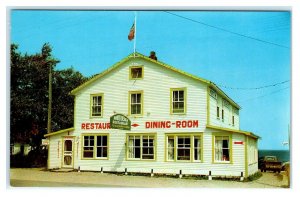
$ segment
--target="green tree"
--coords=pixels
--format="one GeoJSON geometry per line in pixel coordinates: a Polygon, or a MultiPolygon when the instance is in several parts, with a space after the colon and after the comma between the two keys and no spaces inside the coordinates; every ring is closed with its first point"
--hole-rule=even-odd
{"type": "MultiPolygon", "coordinates": [[[[52,50],[50,45],[46,43],[42,47],[41,52],[33,55],[23,54],[19,53],[17,44],[11,44],[11,81],[10,120],[11,142],[27,143],[31,142],[34,147],[38,147],[42,137],[46,132],[48,111],[48,90],[49,74],[50,68],[54,70],[56,65],[59,61],[54,58],[51,54],[52,50]]],[[[53,86],[52,117],[52,121],[53,131],[73,126],[73,107],[74,109],[73,97],[68,93],[73,89],[85,81],[87,79],[72,68],[64,70],[56,71],[53,72],[53,86]]]]}

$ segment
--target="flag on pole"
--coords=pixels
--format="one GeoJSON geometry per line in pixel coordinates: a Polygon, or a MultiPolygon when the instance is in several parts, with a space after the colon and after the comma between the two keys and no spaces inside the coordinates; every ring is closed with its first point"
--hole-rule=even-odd
{"type": "Polygon", "coordinates": [[[131,41],[133,38],[134,40],[135,34],[135,24],[134,22],[131,28],[128,36],[128,40],[131,41]]]}

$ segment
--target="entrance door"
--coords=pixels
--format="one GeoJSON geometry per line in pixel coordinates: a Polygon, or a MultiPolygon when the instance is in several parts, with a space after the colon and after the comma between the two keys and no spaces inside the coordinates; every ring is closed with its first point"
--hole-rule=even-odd
{"type": "Polygon", "coordinates": [[[62,167],[69,168],[73,168],[73,139],[71,138],[65,138],[63,141],[63,163],[62,167]]]}

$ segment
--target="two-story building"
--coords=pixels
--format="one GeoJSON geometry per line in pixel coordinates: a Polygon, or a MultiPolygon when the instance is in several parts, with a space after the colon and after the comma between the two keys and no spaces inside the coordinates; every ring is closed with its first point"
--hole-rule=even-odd
{"type": "Polygon", "coordinates": [[[239,105],[230,98],[216,85],[212,82],[182,71],[164,63],[138,53],[128,56],[111,67],[75,89],[70,93],[75,96],[74,117],[74,127],[44,135],[49,139],[48,160],[48,169],[61,168],[68,168],[93,171],[134,172],[150,173],[207,175],[218,176],[242,176],[246,177],[258,171],[257,146],[258,136],[250,132],[240,130],[239,105]]]}

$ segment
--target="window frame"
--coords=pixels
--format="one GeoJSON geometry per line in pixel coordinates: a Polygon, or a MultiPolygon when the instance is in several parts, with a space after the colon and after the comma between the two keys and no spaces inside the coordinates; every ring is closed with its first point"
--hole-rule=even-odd
{"type": "Polygon", "coordinates": [[[223,108],[222,107],[221,114],[221,118],[224,123],[225,117],[225,112],[223,108]]]}
{"type": "Polygon", "coordinates": [[[212,163],[217,164],[233,164],[233,160],[232,157],[233,159],[232,151],[233,153],[232,140],[232,134],[228,133],[223,133],[223,132],[221,133],[213,133],[212,136],[212,163]],[[229,161],[216,160],[215,158],[216,152],[215,154],[216,141],[216,137],[228,137],[228,141],[229,161]]]}
{"type": "Polygon", "coordinates": [[[138,66],[129,66],[129,80],[142,80],[144,77],[144,66],[142,65],[138,66]],[[141,78],[133,78],[132,75],[132,69],[136,69],[134,68],[141,68],[142,69],[141,78]]]}
{"type": "Polygon", "coordinates": [[[202,163],[204,162],[203,157],[203,133],[166,133],[165,136],[165,162],[183,162],[202,163]],[[190,139],[190,159],[188,160],[178,160],[178,137],[189,137],[190,139]],[[200,148],[200,160],[197,160],[194,158],[195,154],[195,145],[194,143],[195,137],[200,138],[200,147],[196,146],[199,148],[200,148]],[[173,150],[173,155],[174,159],[172,160],[169,159],[168,156],[169,151],[168,140],[170,138],[174,139],[173,150]]]}
{"type": "Polygon", "coordinates": [[[183,115],[187,113],[187,88],[185,87],[181,88],[170,88],[170,114],[173,115],[183,115]],[[175,91],[183,91],[184,93],[184,98],[183,96],[184,100],[183,103],[184,105],[183,110],[185,111],[181,112],[174,112],[173,109],[173,92],[175,91]]]}
{"type": "Polygon", "coordinates": [[[129,91],[128,96],[128,116],[137,116],[135,117],[143,116],[144,100],[144,94],[143,90],[138,90],[140,91],[129,91]],[[134,94],[141,94],[141,113],[139,114],[132,114],[131,111],[131,95],[134,94]]]}
{"type": "Polygon", "coordinates": [[[103,111],[104,105],[104,93],[99,93],[95,94],[90,94],[90,118],[101,118],[103,117],[103,113],[104,109],[103,111]],[[96,115],[93,115],[93,98],[95,97],[99,97],[97,96],[101,96],[101,114],[100,116],[96,115]]]}
{"type": "Polygon", "coordinates": [[[109,140],[109,133],[96,133],[98,134],[92,133],[83,133],[85,134],[81,134],[81,159],[84,160],[109,160],[109,148],[110,147],[109,140]],[[106,136],[107,138],[107,147],[106,145],[107,151],[107,157],[97,157],[97,150],[98,146],[97,145],[97,137],[99,136],[106,136]],[[84,137],[87,136],[93,136],[94,138],[93,153],[93,157],[84,157],[84,137]]]}
{"type": "MultiPolygon", "coordinates": [[[[157,134],[155,133],[126,133],[126,140],[125,147],[126,161],[156,161],[157,157],[157,134]],[[140,153],[140,157],[138,158],[130,158],[129,155],[129,138],[132,136],[138,136],[140,140],[140,146],[139,144],[140,153]],[[148,137],[149,140],[149,137],[153,138],[154,142],[153,143],[153,159],[143,159],[143,150],[144,146],[143,145],[143,137],[148,137]]],[[[150,146],[146,146],[147,148],[150,146]]],[[[133,147],[135,147],[134,145],[133,147]]]]}
{"type": "Polygon", "coordinates": [[[216,100],[218,99],[218,97],[217,93],[214,89],[210,88],[209,87],[209,92],[210,96],[216,100]]]}

